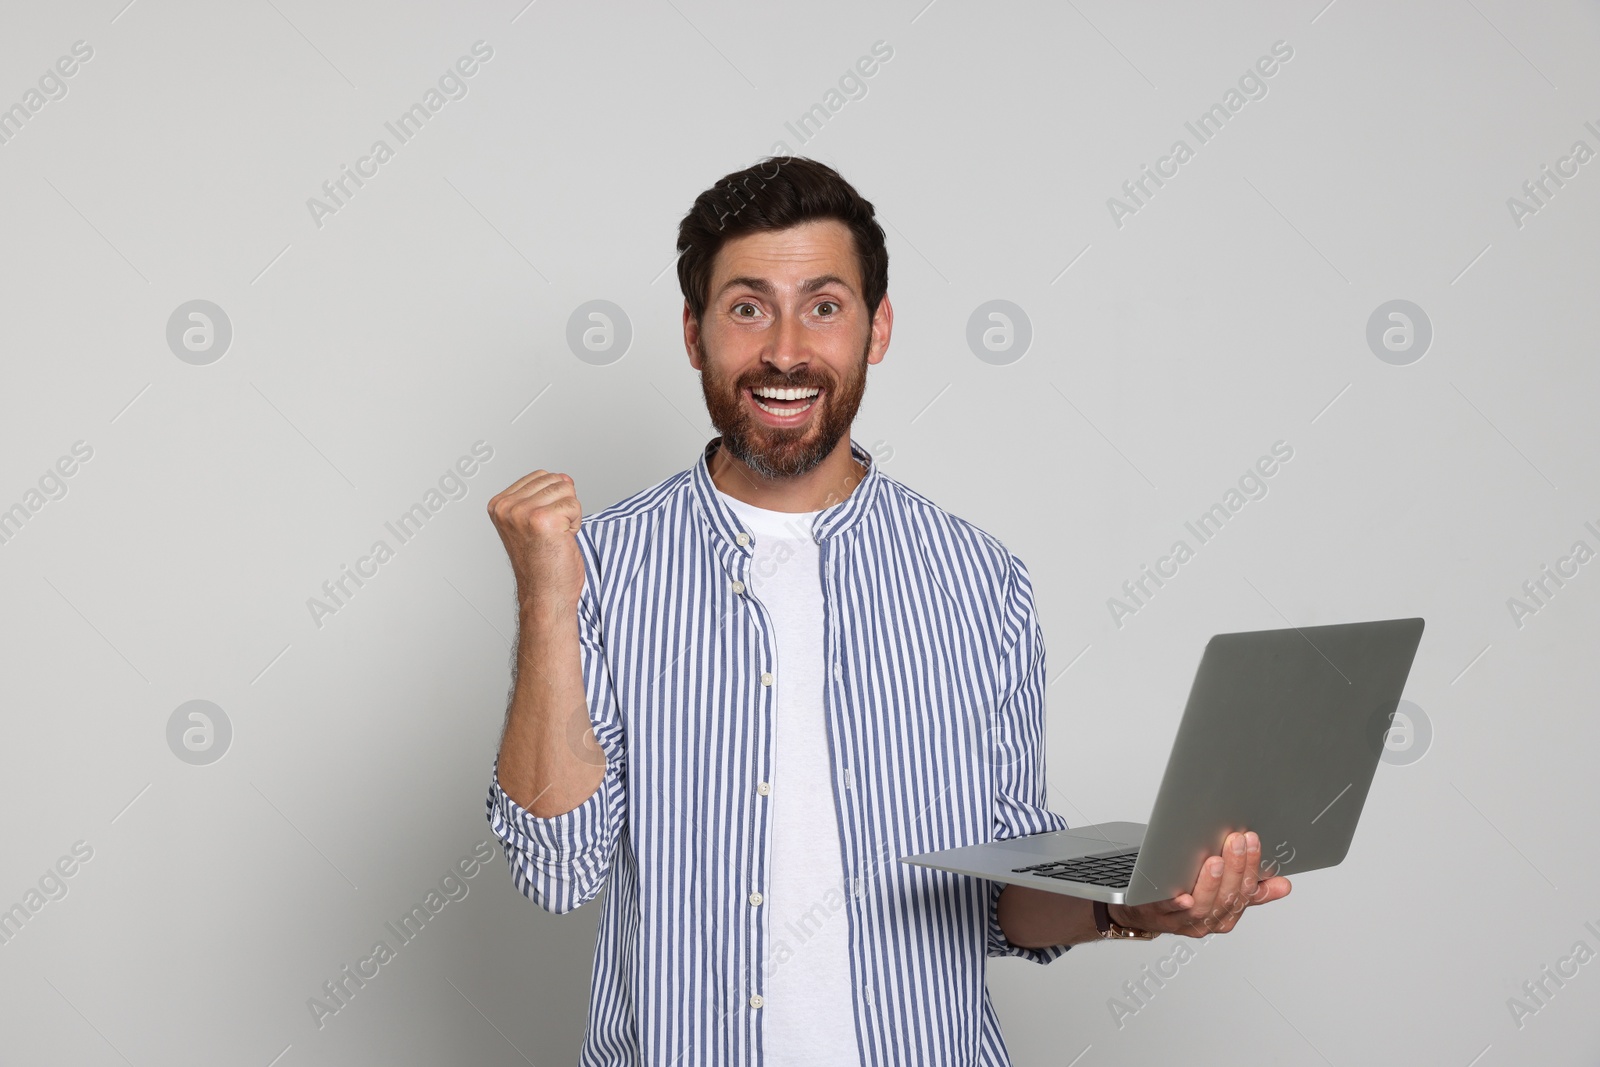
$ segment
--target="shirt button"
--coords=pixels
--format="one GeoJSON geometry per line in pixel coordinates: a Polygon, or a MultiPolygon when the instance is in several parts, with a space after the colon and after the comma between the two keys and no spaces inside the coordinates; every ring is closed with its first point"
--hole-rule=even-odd
{"type": "Polygon", "coordinates": [[[749,535],[741,531],[736,537],[736,543],[741,546],[747,546],[750,541],[749,535]]]}
{"type": "Polygon", "coordinates": [[[833,666],[833,675],[836,680],[842,679],[842,666],[836,662],[833,666]]]}
{"type": "Polygon", "coordinates": [[[771,686],[773,683],[773,675],[769,672],[763,672],[761,676],[761,681],[764,686],[771,686]]]}
{"type": "Polygon", "coordinates": [[[765,796],[769,794],[771,790],[771,785],[767,782],[760,782],[757,787],[757,791],[761,796],[765,796]]]}
{"type": "Polygon", "coordinates": [[[735,594],[742,594],[746,590],[743,582],[735,579],[731,584],[732,589],[735,594]]]}
{"type": "Polygon", "coordinates": [[[758,906],[762,904],[764,898],[760,892],[752,892],[749,896],[749,903],[753,906],[758,906]]]}
{"type": "Polygon", "coordinates": [[[760,1008],[764,1003],[763,998],[758,994],[756,995],[752,995],[749,999],[749,1003],[752,1008],[760,1008]]]}

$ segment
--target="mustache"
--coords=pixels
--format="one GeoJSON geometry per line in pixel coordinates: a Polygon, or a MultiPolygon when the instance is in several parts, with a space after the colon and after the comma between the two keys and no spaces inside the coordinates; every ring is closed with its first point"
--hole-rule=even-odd
{"type": "Polygon", "coordinates": [[[782,377],[745,380],[739,383],[739,389],[778,388],[810,388],[827,389],[831,386],[827,380],[815,379],[808,377],[786,378],[782,377]]]}

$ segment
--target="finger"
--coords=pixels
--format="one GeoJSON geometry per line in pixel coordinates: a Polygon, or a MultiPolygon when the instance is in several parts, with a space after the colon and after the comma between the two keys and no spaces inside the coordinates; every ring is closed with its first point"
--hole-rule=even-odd
{"type": "Polygon", "coordinates": [[[1203,864],[1192,895],[1188,894],[1191,901],[1189,908],[1189,921],[1191,925],[1197,925],[1205,921],[1211,914],[1223,876],[1223,859],[1218,856],[1212,856],[1203,864]]]}
{"type": "Polygon", "coordinates": [[[520,505],[531,504],[539,506],[547,506],[566,498],[575,503],[577,499],[573,484],[559,475],[547,471],[521,479],[491,499],[488,505],[491,512],[501,511],[506,512],[520,505]]]}
{"type": "Polygon", "coordinates": [[[564,495],[576,499],[574,484],[558,474],[548,474],[543,478],[529,482],[511,495],[518,501],[538,500],[546,503],[553,495],[558,497],[564,495]]]}
{"type": "Polygon", "coordinates": [[[1268,903],[1288,894],[1290,885],[1289,880],[1281,876],[1272,876],[1260,880],[1253,893],[1247,901],[1247,906],[1253,906],[1268,903]]]}
{"type": "Polygon", "coordinates": [[[540,468],[523,476],[508,486],[497,495],[510,495],[533,480],[552,476],[552,472],[540,468]]]}
{"type": "Polygon", "coordinates": [[[1244,903],[1241,893],[1245,866],[1245,837],[1243,833],[1236,832],[1229,835],[1223,846],[1225,868],[1218,891],[1216,905],[1223,913],[1221,921],[1226,924],[1242,910],[1244,903]]]}
{"type": "Polygon", "coordinates": [[[555,474],[554,470],[534,470],[533,474],[525,474],[494,495],[494,499],[527,499],[556,486],[570,491],[576,483],[564,474],[555,474]]]}
{"type": "Polygon", "coordinates": [[[1275,876],[1261,882],[1258,888],[1257,899],[1253,900],[1251,904],[1261,904],[1276,900],[1288,895],[1292,889],[1292,885],[1289,879],[1283,876],[1275,876]]]}
{"type": "Polygon", "coordinates": [[[1169,899],[1140,906],[1149,909],[1158,914],[1169,914],[1189,910],[1193,905],[1194,897],[1190,894],[1185,893],[1169,899]]]}
{"type": "Polygon", "coordinates": [[[1286,880],[1275,874],[1275,870],[1263,870],[1258,875],[1255,886],[1246,895],[1249,904],[1259,904],[1275,898],[1270,894],[1286,880]]]}
{"type": "Polygon", "coordinates": [[[1117,905],[1128,919],[1122,923],[1136,928],[1160,932],[1180,932],[1186,924],[1182,914],[1188,912],[1192,898],[1189,894],[1181,894],[1176,897],[1135,906],[1117,905]]]}
{"type": "Polygon", "coordinates": [[[1253,900],[1257,889],[1261,848],[1259,836],[1253,831],[1245,831],[1246,847],[1243,874],[1241,885],[1241,909],[1253,900]]]}

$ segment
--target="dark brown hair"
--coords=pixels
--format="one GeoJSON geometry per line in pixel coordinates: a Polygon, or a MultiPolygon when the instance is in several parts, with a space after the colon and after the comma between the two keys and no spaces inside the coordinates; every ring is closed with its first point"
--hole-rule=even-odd
{"type": "Polygon", "coordinates": [[[677,271],[681,289],[696,321],[701,321],[708,302],[713,262],[722,245],[731,238],[762,230],[780,230],[817,219],[837,219],[850,229],[859,263],[863,297],[870,318],[875,313],[888,285],[888,259],[883,228],[875,221],[874,207],[831,167],[806,157],[768,157],[751,167],[728,174],[698,196],[679,226],[677,271]]]}

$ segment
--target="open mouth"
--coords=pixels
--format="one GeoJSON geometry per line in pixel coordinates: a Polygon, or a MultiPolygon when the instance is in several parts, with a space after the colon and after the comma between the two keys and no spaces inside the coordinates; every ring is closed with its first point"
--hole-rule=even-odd
{"type": "Polygon", "coordinates": [[[818,387],[784,388],[759,387],[744,390],[753,405],[766,415],[766,421],[779,425],[788,425],[798,422],[820,399],[823,391],[818,387]]]}

